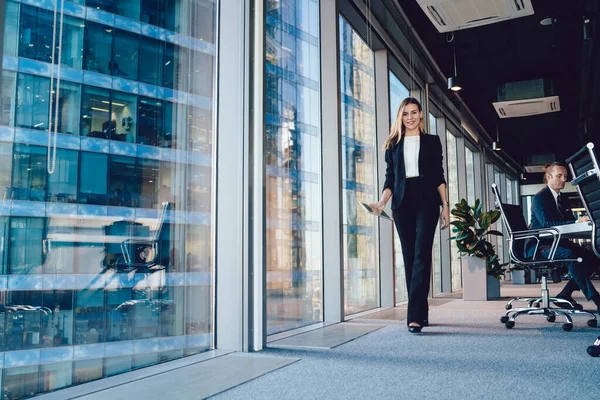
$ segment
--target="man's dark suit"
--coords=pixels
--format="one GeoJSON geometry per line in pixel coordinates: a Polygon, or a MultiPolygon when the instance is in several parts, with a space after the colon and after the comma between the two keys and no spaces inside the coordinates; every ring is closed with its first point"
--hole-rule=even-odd
{"type": "Polygon", "coordinates": [[[392,202],[391,206],[397,231],[399,235],[402,248],[408,296],[407,323],[416,322],[422,325],[428,318],[428,307],[427,298],[429,291],[431,268],[432,246],[440,210],[441,199],[437,187],[445,182],[443,167],[443,159],[441,142],[439,136],[424,134],[420,135],[418,164],[419,177],[406,178],[404,154],[404,138],[397,144],[393,145],[385,151],[385,160],[387,164],[384,189],[390,189],[392,193],[392,202]]]}
{"type": "MultiPolygon", "coordinates": [[[[577,290],[581,288],[582,292],[588,300],[599,294],[590,281],[589,276],[593,273],[595,266],[599,261],[593,253],[563,238],[560,242],[555,254],[555,258],[574,258],[581,257],[584,261],[580,263],[568,263],[568,269],[573,279],[567,284],[561,293],[570,296],[573,290],[577,290]]],[[[574,223],[575,219],[565,194],[561,194],[563,210],[559,212],[555,198],[550,187],[547,186],[534,196],[532,204],[530,229],[537,229],[566,224],[574,223]]],[[[538,252],[543,258],[549,255],[551,240],[547,241],[541,241],[538,252]]],[[[533,256],[533,252],[535,248],[535,243],[529,242],[526,246],[528,256],[533,256]]]]}

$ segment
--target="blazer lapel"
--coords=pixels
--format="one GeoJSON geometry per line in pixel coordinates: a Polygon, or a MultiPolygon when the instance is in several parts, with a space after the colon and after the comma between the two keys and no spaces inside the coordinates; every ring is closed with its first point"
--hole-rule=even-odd
{"type": "Polygon", "coordinates": [[[403,181],[406,177],[406,175],[404,159],[404,135],[401,140],[398,144],[396,149],[397,161],[399,169],[400,175],[400,177],[403,181]]]}

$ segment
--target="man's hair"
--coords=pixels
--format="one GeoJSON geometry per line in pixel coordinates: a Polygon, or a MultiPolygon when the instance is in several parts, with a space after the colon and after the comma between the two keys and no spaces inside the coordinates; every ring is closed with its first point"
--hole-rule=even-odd
{"type": "Polygon", "coordinates": [[[556,161],[549,163],[545,164],[544,168],[545,174],[544,172],[544,177],[543,179],[544,183],[547,183],[547,174],[553,173],[552,172],[555,167],[562,167],[567,168],[566,164],[562,162],[558,161],[556,161]]]}

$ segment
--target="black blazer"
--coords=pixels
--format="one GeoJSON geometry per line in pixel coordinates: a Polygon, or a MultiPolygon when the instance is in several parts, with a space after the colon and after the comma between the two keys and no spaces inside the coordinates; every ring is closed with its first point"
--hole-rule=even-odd
{"type": "MultiPolygon", "coordinates": [[[[536,229],[547,228],[553,226],[569,224],[575,222],[575,218],[573,215],[568,199],[564,194],[561,195],[563,208],[562,212],[563,216],[559,213],[555,199],[550,189],[547,185],[535,195],[532,202],[530,224],[529,229],[536,229]]],[[[532,256],[536,241],[532,240],[526,240],[526,252],[528,256],[532,256]]],[[[548,240],[541,240],[539,245],[548,245],[552,243],[552,239],[548,240]]],[[[566,239],[561,240],[563,243],[566,239]]]]}
{"type": "MultiPolygon", "coordinates": [[[[419,175],[424,193],[424,198],[429,199],[437,204],[441,204],[441,199],[437,190],[438,186],[446,182],[444,178],[442,145],[439,136],[426,134],[420,134],[419,161],[419,175]]],[[[383,190],[390,189],[393,195],[391,208],[396,209],[400,207],[404,197],[406,178],[406,174],[404,162],[404,136],[399,143],[393,145],[385,151],[386,171],[386,179],[383,190]]]]}

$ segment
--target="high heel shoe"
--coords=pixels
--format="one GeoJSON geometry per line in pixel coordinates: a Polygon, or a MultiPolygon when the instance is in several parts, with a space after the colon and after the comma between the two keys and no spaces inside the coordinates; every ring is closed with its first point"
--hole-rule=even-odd
{"type": "Polygon", "coordinates": [[[408,329],[408,331],[411,333],[420,333],[422,329],[422,327],[420,326],[414,325],[416,326],[410,326],[409,324],[408,329]]]}

